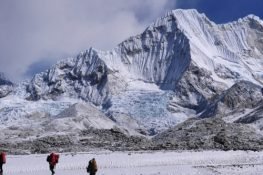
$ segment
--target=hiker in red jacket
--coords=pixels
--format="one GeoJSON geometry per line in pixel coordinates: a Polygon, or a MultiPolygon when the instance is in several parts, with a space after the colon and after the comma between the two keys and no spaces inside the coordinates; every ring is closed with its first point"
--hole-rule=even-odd
{"type": "Polygon", "coordinates": [[[2,169],[3,165],[4,163],[5,165],[6,161],[6,154],[3,152],[1,152],[0,157],[0,174],[3,174],[3,167],[2,169]]]}
{"type": "Polygon", "coordinates": [[[52,152],[51,154],[47,156],[47,160],[49,163],[49,167],[52,174],[53,175],[55,174],[55,170],[54,172],[55,167],[58,162],[59,158],[59,154],[56,154],[52,152]]]}

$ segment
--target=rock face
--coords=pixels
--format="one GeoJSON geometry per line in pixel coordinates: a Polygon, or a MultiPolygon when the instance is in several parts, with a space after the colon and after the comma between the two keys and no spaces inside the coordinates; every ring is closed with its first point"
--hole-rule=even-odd
{"type": "Polygon", "coordinates": [[[222,119],[218,118],[209,118],[200,120],[198,119],[190,119],[182,123],[175,127],[157,135],[153,138],[153,142],[158,148],[167,149],[212,149],[235,150],[263,150],[263,136],[255,132],[253,128],[241,124],[233,123],[225,123],[222,119]]]}

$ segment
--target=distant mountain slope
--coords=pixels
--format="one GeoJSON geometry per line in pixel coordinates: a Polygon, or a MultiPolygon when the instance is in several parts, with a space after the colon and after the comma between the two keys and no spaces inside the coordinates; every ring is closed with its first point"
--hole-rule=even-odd
{"type": "MultiPolygon", "coordinates": [[[[91,48],[81,53],[75,58],[70,58],[60,61],[45,72],[35,75],[31,81],[14,87],[14,90],[4,94],[0,100],[0,111],[3,127],[9,127],[10,121],[18,121],[23,123],[24,116],[30,115],[36,112],[44,112],[56,121],[61,120],[57,124],[74,131],[79,129],[79,125],[75,122],[74,115],[78,115],[78,110],[73,116],[71,112],[79,108],[71,107],[80,102],[93,103],[98,111],[103,115],[103,120],[93,119],[87,125],[105,126],[105,121],[111,129],[116,124],[117,128],[130,134],[136,134],[155,135],[193,117],[205,118],[210,117],[219,117],[228,122],[250,123],[262,131],[262,124],[247,122],[255,115],[260,118],[262,110],[260,106],[263,100],[262,90],[263,80],[263,21],[256,16],[250,15],[230,23],[218,25],[208,19],[204,14],[200,14],[195,10],[173,10],[149,25],[143,33],[129,38],[110,51],[101,51],[91,48]],[[60,119],[56,118],[61,111],[66,111],[60,119]]],[[[83,115],[80,122],[82,127],[91,118],[83,115]]]]}

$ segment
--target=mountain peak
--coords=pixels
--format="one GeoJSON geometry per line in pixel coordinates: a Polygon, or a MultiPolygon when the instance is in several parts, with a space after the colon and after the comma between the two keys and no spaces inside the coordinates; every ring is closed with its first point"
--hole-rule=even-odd
{"type": "Polygon", "coordinates": [[[172,10],[169,12],[167,13],[173,13],[174,15],[178,14],[191,15],[198,15],[202,16],[205,14],[200,13],[195,9],[174,9],[176,10],[172,10]]]}
{"type": "Polygon", "coordinates": [[[227,23],[221,24],[221,26],[228,26],[247,24],[252,28],[261,29],[257,27],[263,26],[263,21],[260,19],[261,18],[253,14],[250,14],[246,16],[238,19],[239,20],[229,22],[227,23]]]}
{"type": "Polygon", "coordinates": [[[172,21],[178,23],[182,23],[185,21],[187,21],[191,23],[191,21],[196,21],[200,22],[204,21],[206,22],[213,23],[204,13],[200,13],[195,9],[177,9],[169,11],[165,14],[165,15],[157,19],[154,23],[150,25],[150,27],[163,25],[165,22],[166,24],[172,21]]]}
{"type": "Polygon", "coordinates": [[[245,20],[247,20],[252,21],[250,20],[255,21],[263,21],[260,19],[261,18],[253,14],[250,14],[246,16],[242,19],[245,20]]]}

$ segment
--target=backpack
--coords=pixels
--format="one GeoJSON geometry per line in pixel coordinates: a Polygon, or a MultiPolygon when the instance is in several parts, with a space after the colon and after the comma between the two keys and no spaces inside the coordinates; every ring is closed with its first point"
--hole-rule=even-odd
{"type": "Polygon", "coordinates": [[[3,164],[7,163],[6,162],[6,155],[3,151],[0,155],[0,162],[3,164]]]}
{"type": "Polygon", "coordinates": [[[88,173],[91,172],[92,164],[92,162],[90,160],[88,166],[86,169],[88,173]]]}
{"type": "Polygon", "coordinates": [[[46,161],[49,162],[51,161],[51,157],[52,156],[48,155],[46,161]]]}

